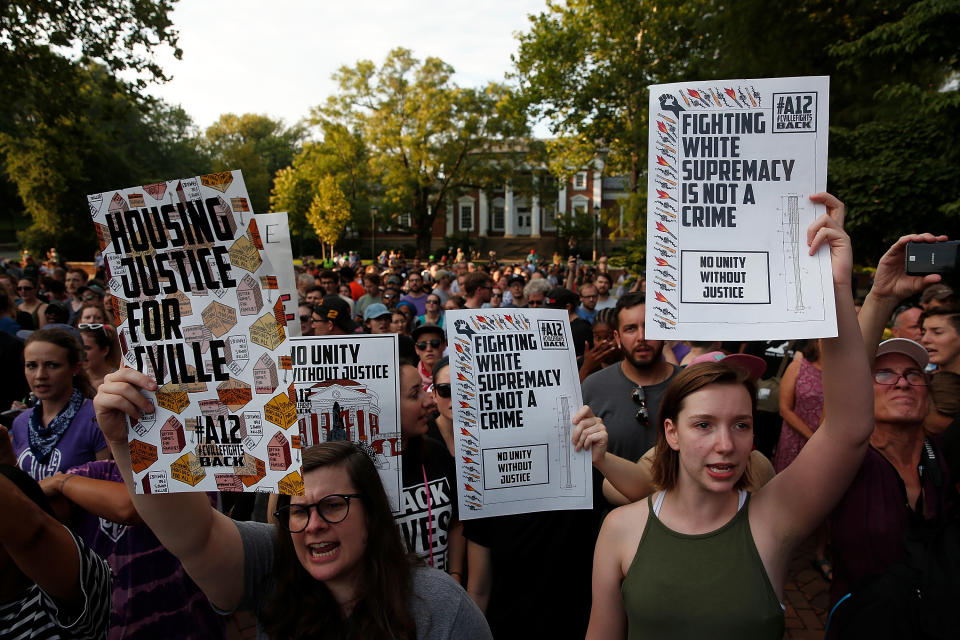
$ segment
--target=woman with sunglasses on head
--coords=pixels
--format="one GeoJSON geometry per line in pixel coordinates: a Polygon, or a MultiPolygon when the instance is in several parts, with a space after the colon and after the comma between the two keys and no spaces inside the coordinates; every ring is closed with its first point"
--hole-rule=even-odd
{"type": "Polygon", "coordinates": [[[110,325],[99,323],[80,323],[78,327],[82,340],[85,353],[84,367],[94,390],[98,389],[107,374],[114,372],[120,367],[121,359],[120,345],[115,329],[110,325]]]}
{"type": "MultiPolygon", "coordinates": [[[[178,556],[193,579],[215,607],[225,613],[247,608],[257,617],[259,638],[357,638],[484,639],[491,638],[485,620],[462,589],[441,572],[420,565],[406,554],[374,463],[356,445],[340,441],[321,444],[303,451],[304,497],[279,496],[276,525],[234,521],[214,510],[203,494],[136,495],[133,488],[126,419],[137,420],[142,412],[153,409],[139,389],[157,390],[155,381],[127,367],[109,375],[95,400],[99,420],[139,514],[166,547],[178,556]]],[[[401,416],[423,412],[420,395],[411,387],[401,400],[401,416]]],[[[411,380],[419,388],[415,367],[401,367],[401,380],[411,380]]]]}
{"type": "Polygon", "coordinates": [[[416,317],[415,321],[414,328],[427,324],[431,325],[435,325],[442,328],[444,325],[444,310],[440,296],[434,293],[429,293],[425,301],[426,312],[422,315],[416,317]]]}
{"type": "Polygon", "coordinates": [[[24,329],[38,329],[44,326],[46,322],[44,314],[47,304],[38,298],[38,293],[37,282],[30,278],[24,277],[19,280],[17,286],[17,292],[22,301],[17,305],[17,309],[29,315],[32,326],[25,326],[26,323],[22,321],[20,323],[24,329]]]}
{"type": "MultiPolygon", "coordinates": [[[[789,562],[795,547],[815,529],[842,497],[862,462],[873,427],[873,398],[870,371],[851,295],[852,252],[849,238],[843,230],[844,206],[832,195],[821,193],[810,197],[828,208],[807,230],[810,254],[825,244],[830,248],[839,337],[822,340],[822,351],[826,418],[791,465],[750,496],[745,490],[750,478],[745,474],[753,446],[753,416],[756,399],[752,372],[723,361],[692,364],[671,382],[662,401],[652,479],[661,492],[611,512],[604,523],[596,545],[593,578],[593,606],[587,638],[659,637],[782,638],[784,631],[783,602],[789,562]]],[[[640,475],[638,465],[605,453],[606,435],[602,422],[585,407],[574,416],[576,448],[591,447],[594,465],[627,496],[640,475]]]]}
{"type": "Polygon", "coordinates": [[[25,377],[38,402],[33,408],[22,413],[14,420],[11,432],[18,465],[38,481],[70,468],[90,461],[107,459],[109,455],[104,439],[97,425],[91,400],[94,391],[83,368],[83,352],[75,330],[48,328],[33,332],[26,340],[23,353],[25,377]]]}
{"type": "Polygon", "coordinates": [[[77,319],[77,327],[81,324],[109,324],[107,314],[104,308],[100,303],[94,302],[86,302],[82,307],[77,319]]]}

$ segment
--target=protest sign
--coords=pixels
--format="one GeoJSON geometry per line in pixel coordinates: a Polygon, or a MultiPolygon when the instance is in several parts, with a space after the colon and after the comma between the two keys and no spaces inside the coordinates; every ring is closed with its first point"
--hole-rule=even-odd
{"type": "Polygon", "coordinates": [[[486,309],[448,311],[445,320],[450,354],[459,509],[461,519],[551,510],[592,508],[591,460],[588,452],[573,450],[571,417],[582,405],[579,379],[567,312],[549,309],[486,309]]]}
{"type": "Polygon", "coordinates": [[[292,377],[295,390],[300,427],[305,447],[333,440],[349,440],[364,449],[376,465],[394,514],[399,512],[402,483],[402,465],[399,404],[400,400],[398,363],[399,359],[397,334],[350,334],[338,336],[297,337],[291,340],[292,377]]]}
{"type": "Polygon", "coordinates": [[[836,324],[830,260],[827,247],[809,257],[805,229],[825,210],[807,197],[826,188],[829,88],[828,77],[706,81],[650,86],[646,336],[653,339],[745,340],[836,336],[836,324]]]}
{"type": "Polygon", "coordinates": [[[142,493],[197,491],[262,491],[302,495],[298,432],[292,386],[284,389],[277,373],[289,351],[288,336],[300,334],[295,321],[296,299],[291,297],[294,279],[286,214],[252,214],[241,174],[237,170],[89,195],[88,202],[102,251],[124,363],[156,378],[159,390],[147,394],[156,410],[130,426],[130,451],[136,489],[142,493]]]}

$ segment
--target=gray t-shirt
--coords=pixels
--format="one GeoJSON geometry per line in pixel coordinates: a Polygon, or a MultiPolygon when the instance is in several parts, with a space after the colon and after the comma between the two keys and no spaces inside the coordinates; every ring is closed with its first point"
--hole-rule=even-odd
{"type": "Polygon", "coordinates": [[[603,419],[608,432],[608,449],[611,453],[632,461],[639,460],[648,449],[655,444],[658,430],[656,424],[662,397],[669,383],[680,370],[675,366],[666,380],[655,385],[644,386],[645,400],[649,415],[649,426],[643,427],[634,417],[640,405],[632,400],[632,394],[637,385],[624,375],[621,365],[617,364],[603,369],[589,376],[582,384],[583,403],[590,406],[594,414],[603,419]]]}
{"type": "MultiPolygon", "coordinates": [[[[413,592],[409,605],[417,630],[417,637],[421,640],[445,640],[449,639],[490,640],[492,636],[484,616],[462,588],[445,573],[428,567],[419,566],[413,570],[413,592]]],[[[245,568],[244,573],[244,594],[239,609],[250,609],[259,619],[260,607],[274,589],[273,566],[274,559],[275,529],[273,525],[254,522],[236,522],[243,544],[245,568]]],[[[268,636],[264,634],[258,622],[258,640],[267,640],[268,636]]]]}

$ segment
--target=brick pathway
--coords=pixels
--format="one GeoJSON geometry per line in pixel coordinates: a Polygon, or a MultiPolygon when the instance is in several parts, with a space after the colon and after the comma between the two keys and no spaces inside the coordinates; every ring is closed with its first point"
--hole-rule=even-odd
{"type": "MultiPolygon", "coordinates": [[[[789,576],[785,589],[786,610],[785,617],[786,632],[784,636],[785,640],[822,640],[829,606],[829,585],[819,572],[814,569],[811,562],[815,556],[813,542],[811,538],[801,545],[791,563],[789,576]]],[[[228,618],[227,633],[228,640],[256,640],[256,627],[254,619],[249,613],[241,612],[228,618]]]]}
{"type": "Polygon", "coordinates": [[[800,545],[790,566],[790,570],[784,593],[786,609],[785,618],[786,632],[784,638],[791,640],[822,640],[829,608],[829,584],[812,565],[812,561],[815,557],[813,538],[800,545]]]}

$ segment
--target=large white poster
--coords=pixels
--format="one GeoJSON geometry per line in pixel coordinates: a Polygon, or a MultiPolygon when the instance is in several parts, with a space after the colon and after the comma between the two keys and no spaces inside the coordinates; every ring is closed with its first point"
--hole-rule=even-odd
{"type": "Polygon", "coordinates": [[[704,81],[650,86],[646,336],[656,339],[739,340],[836,336],[836,325],[829,255],[825,249],[809,257],[805,229],[824,210],[807,197],[826,188],[829,92],[829,77],[799,77],[795,78],[704,81]]]}
{"type": "Polygon", "coordinates": [[[290,335],[299,335],[293,291],[294,279],[286,214],[252,214],[241,173],[234,171],[132,187],[87,196],[102,251],[125,364],[154,376],[160,388],[149,395],[157,410],[130,426],[130,453],[137,492],[148,493],[195,491],[266,491],[302,495],[298,435],[292,389],[283,388],[279,373],[290,335]]]}
{"type": "Polygon", "coordinates": [[[401,511],[402,468],[399,402],[398,341],[396,334],[350,334],[339,336],[298,337],[291,340],[292,378],[304,447],[334,440],[347,440],[358,444],[374,461],[395,514],[401,511]]]}
{"type": "Polygon", "coordinates": [[[582,405],[578,373],[567,313],[561,310],[541,309],[488,309],[448,311],[445,319],[450,355],[460,519],[552,510],[592,508],[592,478],[590,452],[573,451],[571,417],[582,405]]]}

